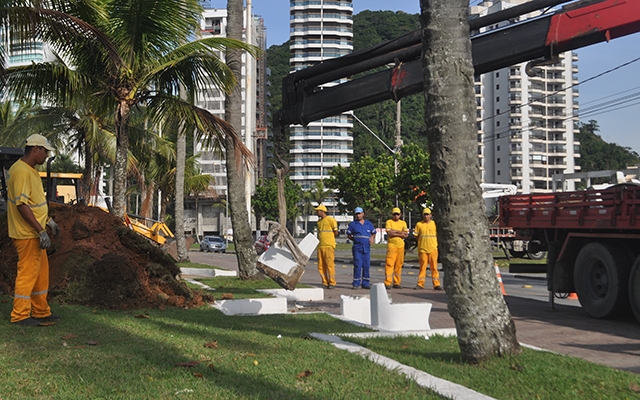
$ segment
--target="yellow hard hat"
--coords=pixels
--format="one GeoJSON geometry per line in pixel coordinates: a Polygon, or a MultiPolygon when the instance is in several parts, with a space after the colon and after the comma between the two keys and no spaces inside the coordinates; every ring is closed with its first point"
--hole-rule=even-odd
{"type": "Polygon", "coordinates": [[[423,215],[426,214],[431,214],[432,212],[430,208],[424,208],[422,215],[423,213],[423,215]]]}
{"type": "Polygon", "coordinates": [[[319,206],[314,209],[317,211],[322,211],[327,212],[327,207],[322,204],[319,205],[319,206]]]}
{"type": "Polygon", "coordinates": [[[401,212],[400,208],[397,207],[392,209],[392,214],[401,214],[401,212]]]}

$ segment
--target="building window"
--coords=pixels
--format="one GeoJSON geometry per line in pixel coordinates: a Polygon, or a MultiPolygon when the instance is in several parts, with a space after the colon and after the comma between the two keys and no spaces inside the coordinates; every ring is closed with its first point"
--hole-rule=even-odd
{"type": "Polygon", "coordinates": [[[496,114],[499,115],[501,113],[499,108],[498,107],[496,114]]]}
{"type": "Polygon", "coordinates": [[[499,127],[500,125],[500,121],[496,121],[496,126],[499,127]]]}
{"type": "Polygon", "coordinates": [[[499,102],[500,101],[500,97],[498,95],[496,98],[496,102],[499,102]]]}
{"type": "Polygon", "coordinates": [[[500,75],[500,73],[498,72],[496,72],[496,77],[499,77],[500,75]]]}
{"type": "Polygon", "coordinates": [[[500,89],[500,85],[498,83],[496,86],[496,90],[499,90],[500,89]]]}
{"type": "Polygon", "coordinates": [[[497,162],[498,164],[502,161],[501,160],[500,158],[497,158],[497,162]]]}
{"type": "Polygon", "coordinates": [[[498,144],[497,149],[497,151],[500,151],[500,147],[498,144]]]}
{"type": "Polygon", "coordinates": [[[500,174],[501,176],[501,172],[499,169],[497,172],[498,177],[500,174]]]}

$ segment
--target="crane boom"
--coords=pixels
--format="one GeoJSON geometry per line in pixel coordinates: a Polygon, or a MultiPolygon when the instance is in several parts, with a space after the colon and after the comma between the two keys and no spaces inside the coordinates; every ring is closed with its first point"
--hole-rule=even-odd
{"type": "MultiPolygon", "coordinates": [[[[390,99],[396,100],[423,91],[423,81],[421,59],[421,35],[419,30],[394,40],[338,58],[328,60],[319,64],[290,74],[283,79],[282,95],[283,105],[276,115],[277,122],[282,126],[293,124],[305,125],[316,120],[390,99]],[[322,84],[351,76],[357,73],[368,72],[395,61],[395,67],[323,89],[322,84]]],[[[474,71],[478,75],[529,60],[552,60],[563,52],[624,36],[640,31],[640,0],[584,0],[568,4],[557,12],[510,25],[504,28],[473,36],[471,40],[474,71]]],[[[523,14],[533,6],[542,7],[567,1],[537,0],[516,7],[529,7],[517,9],[523,14]]],[[[476,21],[492,17],[492,21],[497,20],[493,14],[470,21],[471,28],[475,29],[484,25],[476,21]]],[[[504,20],[518,11],[506,10],[511,14],[500,14],[504,20]]]]}

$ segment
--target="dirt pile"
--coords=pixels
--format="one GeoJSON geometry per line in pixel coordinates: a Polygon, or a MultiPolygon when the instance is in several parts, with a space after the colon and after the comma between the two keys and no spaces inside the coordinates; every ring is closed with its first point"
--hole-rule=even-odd
{"type": "MultiPolygon", "coordinates": [[[[174,261],[157,247],[125,226],[114,216],[98,208],[79,205],[71,206],[51,205],[51,212],[61,229],[61,234],[52,240],[52,245],[48,251],[50,267],[50,298],[55,298],[62,302],[121,309],[156,307],[163,305],[192,307],[201,305],[210,300],[194,292],[176,278],[180,272],[174,261]]],[[[0,217],[0,292],[12,294],[16,275],[17,253],[7,233],[6,213],[0,217]]]]}

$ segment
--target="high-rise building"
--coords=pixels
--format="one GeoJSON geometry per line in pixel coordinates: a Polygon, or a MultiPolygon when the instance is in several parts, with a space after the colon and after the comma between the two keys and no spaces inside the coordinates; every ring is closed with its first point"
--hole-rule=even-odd
{"type": "MultiPolygon", "coordinates": [[[[353,8],[351,0],[290,0],[290,66],[292,72],[314,65],[326,59],[344,56],[353,51],[353,8]]],[[[329,176],[331,168],[338,165],[349,166],[353,155],[352,119],[345,113],[309,123],[307,126],[296,125],[290,126],[290,177],[293,182],[298,184],[305,190],[313,190],[317,182],[329,176]]],[[[339,223],[341,229],[345,229],[351,217],[344,215],[338,215],[335,198],[327,198],[322,201],[329,208],[328,213],[334,216],[339,223]]],[[[297,221],[297,233],[304,229],[305,221],[297,221]]],[[[318,217],[312,217],[307,222],[312,222],[311,227],[307,224],[307,229],[311,230],[318,217]]],[[[346,81],[342,80],[324,85],[329,86],[346,81]]]]}
{"type": "MultiPolygon", "coordinates": [[[[559,55],[556,60],[541,65],[524,63],[493,71],[476,78],[475,88],[477,109],[478,141],[478,151],[484,182],[491,183],[514,184],[520,193],[548,192],[552,191],[552,178],[554,174],[575,172],[580,169],[575,162],[579,156],[579,143],[575,137],[578,106],[577,73],[577,54],[569,51],[559,55]]],[[[521,4],[526,0],[510,0],[506,1],[486,1],[470,8],[471,16],[482,16],[521,4]]],[[[472,32],[472,35],[500,28],[517,21],[536,16],[539,12],[483,28],[480,32],[472,32]]],[[[573,190],[573,183],[569,183],[567,190],[573,190]]]]}

